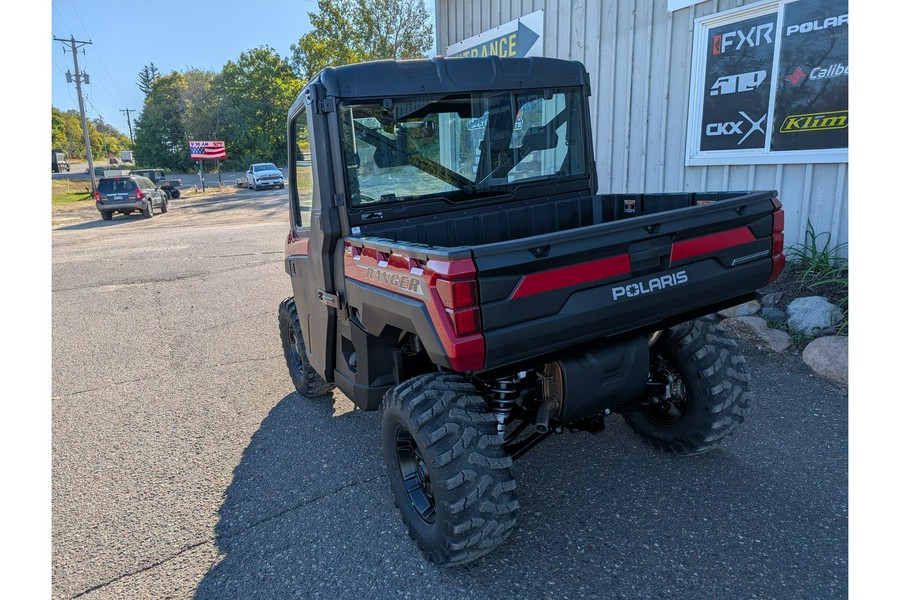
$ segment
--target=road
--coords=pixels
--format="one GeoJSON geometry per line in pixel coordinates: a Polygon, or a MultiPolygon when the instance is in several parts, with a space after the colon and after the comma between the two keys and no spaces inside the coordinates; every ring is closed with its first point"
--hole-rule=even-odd
{"type": "Polygon", "coordinates": [[[53,228],[52,582],[53,598],[528,598],[845,598],[847,594],[847,392],[811,374],[796,354],[771,355],[745,347],[754,390],[752,416],[724,447],[701,457],[681,458],[655,453],[640,443],[616,416],[601,434],[578,433],[552,437],[518,461],[515,468],[521,505],[514,534],[500,549],[465,567],[446,569],[427,564],[406,533],[392,499],[380,453],[377,413],[357,412],[341,393],[327,403],[297,396],[281,355],[276,318],[277,304],[291,292],[281,259],[287,224],[285,191],[241,192],[173,202],[167,215],[121,217],[105,223],[92,214],[53,228]]]}

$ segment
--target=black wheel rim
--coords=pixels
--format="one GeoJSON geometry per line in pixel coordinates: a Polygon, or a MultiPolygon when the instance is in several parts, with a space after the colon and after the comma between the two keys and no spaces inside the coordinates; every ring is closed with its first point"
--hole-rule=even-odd
{"type": "Polygon", "coordinates": [[[435,505],[429,472],[416,443],[409,431],[404,428],[399,427],[395,435],[397,461],[403,486],[405,490],[409,503],[420,519],[427,524],[434,524],[436,517],[435,505]]]}
{"type": "Polygon", "coordinates": [[[298,346],[298,337],[292,326],[289,332],[290,349],[291,351],[291,357],[295,367],[299,373],[303,374],[303,362],[300,354],[301,350],[298,346]]]}
{"type": "Polygon", "coordinates": [[[685,414],[687,407],[687,394],[684,382],[678,369],[663,357],[656,357],[650,369],[650,380],[647,387],[647,402],[644,413],[648,420],[659,426],[667,426],[678,422],[685,414]]]}

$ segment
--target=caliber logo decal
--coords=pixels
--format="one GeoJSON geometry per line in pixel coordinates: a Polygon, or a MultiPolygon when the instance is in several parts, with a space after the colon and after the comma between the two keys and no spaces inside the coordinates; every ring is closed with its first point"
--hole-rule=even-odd
{"type": "Polygon", "coordinates": [[[840,26],[848,24],[848,14],[842,14],[844,15],[828,17],[821,21],[817,20],[788,26],[786,30],[786,37],[796,34],[802,34],[840,26]]]}
{"type": "Polygon", "coordinates": [[[710,90],[709,96],[725,95],[743,92],[752,91],[761,85],[765,79],[767,74],[766,70],[761,70],[741,74],[719,77],[710,90]]]}
{"type": "Polygon", "coordinates": [[[366,271],[365,275],[366,279],[386,284],[399,289],[408,291],[421,296],[424,295],[422,281],[418,278],[406,275],[403,275],[386,270],[362,265],[357,265],[366,271]]]}
{"type": "Polygon", "coordinates": [[[714,55],[724,54],[727,52],[740,50],[745,47],[751,48],[765,44],[769,44],[773,43],[772,33],[774,29],[774,23],[766,23],[761,25],[750,27],[746,34],[743,30],[737,30],[713,36],[712,53],[714,55]]]}
{"type": "Polygon", "coordinates": [[[849,75],[849,67],[841,63],[833,64],[827,67],[819,67],[812,69],[809,75],[810,80],[825,79],[849,75]]]}
{"type": "Polygon", "coordinates": [[[742,144],[754,131],[758,131],[765,136],[765,132],[762,125],[767,115],[763,115],[758,121],[755,121],[744,112],[740,110],[739,114],[750,124],[749,129],[745,130],[745,120],[717,123],[709,123],[706,127],[706,135],[711,137],[727,135],[744,134],[738,144],[742,144]]]}
{"type": "Polygon", "coordinates": [[[790,133],[820,131],[848,128],[848,111],[837,111],[796,115],[791,115],[786,118],[779,129],[780,133],[790,133]]]}
{"type": "Polygon", "coordinates": [[[786,81],[790,82],[793,87],[797,87],[802,80],[807,77],[808,73],[804,72],[799,66],[794,69],[792,73],[784,78],[786,81]]]}
{"type": "Polygon", "coordinates": [[[623,297],[632,298],[650,293],[674,286],[683,284],[688,282],[688,276],[686,271],[682,270],[673,274],[669,274],[622,286],[613,287],[611,291],[613,301],[616,301],[623,297]]]}

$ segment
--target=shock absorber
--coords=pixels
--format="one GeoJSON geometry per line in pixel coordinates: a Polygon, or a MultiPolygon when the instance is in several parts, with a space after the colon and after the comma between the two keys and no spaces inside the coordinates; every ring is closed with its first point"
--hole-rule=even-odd
{"type": "Polygon", "coordinates": [[[519,393],[519,379],[515,378],[506,378],[493,381],[489,387],[489,393],[486,398],[488,407],[495,416],[497,423],[497,431],[498,435],[502,440],[505,436],[506,424],[512,411],[519,393]]]}

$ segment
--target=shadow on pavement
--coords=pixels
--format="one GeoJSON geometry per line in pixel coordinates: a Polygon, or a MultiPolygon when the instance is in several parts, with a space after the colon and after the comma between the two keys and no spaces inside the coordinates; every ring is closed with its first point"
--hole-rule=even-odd
{"type": "Polygon", "coordinates": [[[847,511],[846,409],[833,389],[811,386],[809,399],[781,393],[788,383],[776,380],[757,394],[753,418],[722,448],[697,457],[678,457],[653,452],[638,441],[619,417],[611,418],[603,434],[577,433],[551,437],[515,464],[521,507],[514,532],[507,542],[487,556],[463,567],[443,568],[428,564],[405,531],[385,478],[377,413],[351,412],[337,416],[331,403],[288,394],[272,409],[253,436],[227,490],[216,529],[216,544],[222,560],[207,572],[196,593],[196,598],[546,598],[569,597],[687,598],[790,597],[844,598],[847,592],[847,511]]]}

